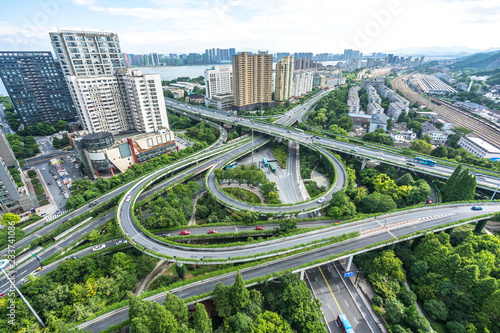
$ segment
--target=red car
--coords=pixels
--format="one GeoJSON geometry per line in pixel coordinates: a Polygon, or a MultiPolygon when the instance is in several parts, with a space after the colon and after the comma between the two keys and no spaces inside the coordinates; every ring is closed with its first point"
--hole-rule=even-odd
{"type": "Polygon", "coordinates": [[[256,229],[257,230],[264,230],[265,228],[261,226],[257,226],[256,229]]]}
{"type": "Polygon", "coordinates": [[[213,234],[218,233],[218,230],[210,230],[209,229],[208,234],[213,234]]]}
{"type": "Polygon", "coordinates": [[[190,231],[189,231],[184,230],[180,232],[180,235],[190,235],[190,231]]]}
{"type": "Polygon", "coordinates": [[[433,202],[433,200],[432,199],[428,199],[426,202],[426,204],[432,204],[433,202]]]}

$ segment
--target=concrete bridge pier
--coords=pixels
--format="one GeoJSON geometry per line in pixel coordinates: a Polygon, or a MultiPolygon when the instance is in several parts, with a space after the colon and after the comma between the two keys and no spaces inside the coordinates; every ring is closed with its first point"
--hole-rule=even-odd
{"type": "Polygon", "coordinates": [[[366,164],[366,160],[368,159],[364,158],[363,157],[362,162],[361,169],[359,170],[363,170],[366,164]]]}
{"type": "Polygon", "coordinates": [[[346,271],[350,271],[353,258],[352,254],[348,259],[347,264],[345,270],[346,271]]]}
{"type": "Polygon", "coordinates": [[[305,278],[305,270],[301,270],[303,271],[300,271],[300,280],[304,280],[305,278]]]}
{"type": "Polygon", "coordinates": [[[483,229],[487,222],[487,220],[480,220],[482,221],[478,221],[474,230],[477,233],[481,233],[483,229]]]}

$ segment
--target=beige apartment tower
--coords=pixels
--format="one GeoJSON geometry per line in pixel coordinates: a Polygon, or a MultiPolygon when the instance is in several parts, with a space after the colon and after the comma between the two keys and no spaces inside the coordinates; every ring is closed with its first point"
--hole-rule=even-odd
{"type": "Polygon", "coordinates": [[[267,106],[271,107],[275,105],[272,99],[272,84],[273,56],[261,51],[259,54],[250,54],[243,52],[233,56],[233,86],[234,102],[233,109],[237,111],[246,111],[258,109],[267,106]]]}
{"type": "Polygon", "coordinates": [[[283,59],[277,61],[276,65],[275,88],[275,101],[285,101],[292,98],[293,73],[294,71],[294,56],[284,56],[283,59]]]}

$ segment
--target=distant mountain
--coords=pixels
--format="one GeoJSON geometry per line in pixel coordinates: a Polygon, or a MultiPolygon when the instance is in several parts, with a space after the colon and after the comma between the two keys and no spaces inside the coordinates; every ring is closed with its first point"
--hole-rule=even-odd
{"type": "Polygon", "coordinates": [[[483,53],[478,53],[468,57],[461,59],[448,67],[452,69],[457,70],[463,70],[467,69],[472,70],[489,70],[494,69],[500,67],[500,52],[496,51],[495,52],[483,53]]]}
{"type": "Polygon", "coordinates": [[[473,49],[471,48],[456,46],[448,47],[435,46],[431,47],[411,47],[388,51],[383,52],[399,55],[427,56],[430,57],[441,57],[460,58],[469,56],[473,55],[477,53],[485,53],[495,51],[499,52],[500,48],[498,47],[494,48],[490,48],[486,50],[473,49]]]}

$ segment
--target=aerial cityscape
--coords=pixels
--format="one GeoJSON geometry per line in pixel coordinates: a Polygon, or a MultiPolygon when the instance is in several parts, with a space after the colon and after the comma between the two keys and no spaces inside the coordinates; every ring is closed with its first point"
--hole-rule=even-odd
{"type": "Polygon", "coordinates": [[[500,46],[498,40],[500,6],[491,0],[359,1],[355,4],[323,1],[205,1],[29,0],[3,4],[0,46],[0,332],[25,333],[103,332],[112,333],[500,333],[500,46]]]}

